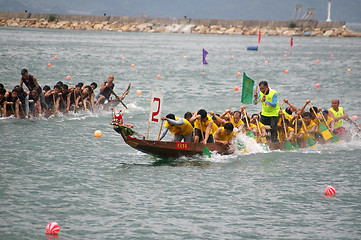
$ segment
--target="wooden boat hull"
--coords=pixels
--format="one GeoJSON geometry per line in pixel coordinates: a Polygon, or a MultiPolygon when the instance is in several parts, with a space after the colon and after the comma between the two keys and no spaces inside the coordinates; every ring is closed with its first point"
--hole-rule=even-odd
{"type": "MultiPolygon", "coordinates": [[[[134,132],[131,127],[123,125],[113,125],[114,130],[120,134],[121,134],[125,142],[126,143],[133,148],[142,152],[155,156],[169,158],[177,158],[185,156],[190,157],[188,156],[202,155],[205,144],[190,142],[192,143],[182,142],[172,142],[160,141],[148,140],[136,138],[132,136],[134,132]]],[[[210,151],[214,151],[220,154],[231,154],[230,146],[214,143],[207,143],[206,146],[210,151]]]]}

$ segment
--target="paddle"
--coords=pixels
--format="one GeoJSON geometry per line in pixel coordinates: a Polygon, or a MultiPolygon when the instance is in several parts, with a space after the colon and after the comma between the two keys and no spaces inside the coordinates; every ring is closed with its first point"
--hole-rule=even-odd
{"type": "Polygon", "coordinates": [[[357,128],[360,133],[361,129],[357,124],[357,123],[353,121],[352,121],[348,116],[345,120],[349,123],[353,125],[357,128]]]}
{"type": "MultiPolygon", "coordinates": [[[[245,110],[243,110],[243,111],[246,121],[247,128],[250,128],[248,120],[247,114],[245,110]]],[[[249,137],[254,139],[255,138],[254,133],[250,130],[248,130],[247,135],[249,137]]]]}
{"type": "Polygon", "coordinates": [[[129,92],[130,90],[131,83],[130,82],[127,88],[124,92],[120,98],[117,94],[116,95],[112,89],[111,88],[111,93],[115,96],[126,109],[128,109],[128,108],[122,101],[129,92]]]}
{"type": "Polygon", "coordinates": [[[256,122],[258,131],[260,135],[260,140],[261,138],[262,145],[265,149],[266,150],[268,151],[269,149],[267,143],[266,137],[262,137],[261,134],[262,134],[261,131],[259,124],[259,122],[257,118],[256,117],[256,122]]]}
{"type": "MultiPolygon", "coordinates": [[[[285,142],[285,150],[289,152],[293,151],[292,144],[287,140],[285,142]]],[[[285,122],[284,116],[282,113],[283,129],[284,127],[285,137],[287,139],[288,138],[287,133],[285,122]]]]}
{"type": "MultiPolygon", "coordinates": [[[[294,149],[299,150],[299,146],[297,140],[297,139],[296,137],[293,145],[294,149]]],[[[297,124],[297,120],[295,120],[295,136],[297,136],[297,129],[298,125],[297,124]]]]}
{"type": "MultiPolygon", "coordinates": [[[[334,133],[330,131],[330,132],[332,136],[331,141],[334,143],[340,144],[340,142],[338,138],[334,133]]],[[[322,113],[321,115],[328,129],[330,129],[330,127],[327,122],[327,121],[322,113]]]]}
{"type": "Polygon", "coordinates": [[[159,140],[161,132],[163,125],[164,120],[162,118],[160,129],[158,134],[157,141],[160,141],[160,138],[159,140]]]}
{"type": "MultiPolygon", "coordinates": [[[[326,126],[325,125],[325,124],[320,121],[319,120],[319,125],[321,133],[325,141],[329,140],[328,139],[332,138],[332,136],[330,132],[326,126]]],[[[312,110],[316,117],[317,119],[317,114],[312,105],[311,104],[310,102],[309,104],[312,110]]]]}
{"type": "Polygon", "coordinates": [[[300,118],[304,128],[305,132],[305,133],[307,137],[308,146],[311,148],[316,148],[315,142],[309,135],[306,131],[306,129],[307,129],[305,124],[301,115],[300,114],[300,118]]]}
{"type": "MultiPolygon", "coordinates": [[[[207,148],[206,143],[204,143],[203,154],[203,156],[209,156],[207,157],[211,158],[211,154],[209,149],[207,148]]],[[[200,124],[200,128],[202,137],[203,142],[204,140],[204,138],[202,126],[201,119],[199,119],[200,124]]]]}

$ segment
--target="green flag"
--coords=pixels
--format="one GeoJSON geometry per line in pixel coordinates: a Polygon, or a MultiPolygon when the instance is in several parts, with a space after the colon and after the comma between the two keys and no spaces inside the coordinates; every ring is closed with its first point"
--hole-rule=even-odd
{"type": "Polygon", "coordinates": [[[243,74],[243,78],[242,93],[241,102],[245,104],[251,104],[252,102],[253,94],[254,80],[250,78],[244,73],[243,74]]]}

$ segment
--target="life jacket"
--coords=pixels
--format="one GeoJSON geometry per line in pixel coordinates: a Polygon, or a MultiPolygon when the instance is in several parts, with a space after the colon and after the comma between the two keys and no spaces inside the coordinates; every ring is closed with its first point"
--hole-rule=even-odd
{"type": "MultiPolygon", "coordinates": [[[[264,102],[262,102],[262,106],[263,106],[261,114],[262,115],[266,117],[276,117],[279,115],[279,111],[280,107],[278,101],[277,102],[277,106],[275,107],[273,107],[269,105],[264,102]]],[[[273,99],[274,94],[277,94],[277,98],[278,97],[278,93],[274,90],[269,88],[269,93],[267,94],[266,95],[261,92],[260,93],[260,99],[263,99],[264,94],[266,96],[265,100],[269,102],[272,102],[272,97],[273,99]]]]}
{"type": "MultiPolygon", "coordinates": [[[[171,126],[168,122],[169,121],[166,121],[164,126],[167,127],[172,134],[177,134],[175,133],[185,136],[183,135],[187,135],[193,132],[193,128],[189,121],[184,118],[182,118],[184,122],[184,124],[180,125],[175,125],[171,126]]],[[[180,118],[176,116],[175,119],[176,121],[180,118]]]]}
{"type": "MultiPolygon", "coordinates": [[[[329,109],[329,112],[330,110],[333,114],[335,118],[337,118],[343,115],[344,114],[343,109],[342,107],[338,107],[338,112],[337,112],[332,108],[329,109]]],[[[335,122],[335,129],[339,128],[343,126],[343,119],[338,120],[340,121],[335,122]]]]}

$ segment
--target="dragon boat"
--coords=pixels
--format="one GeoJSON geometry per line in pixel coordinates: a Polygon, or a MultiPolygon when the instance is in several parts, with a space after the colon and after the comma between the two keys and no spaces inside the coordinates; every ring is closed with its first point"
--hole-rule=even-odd
{"type": "Polygon", "coordinates": [[[208,144],[189,142],[172,142],[166,141],[146,140],[144,136],[141,135],[134,130],[132,125],[119,123],[113,121],[111,124],[113,125],[113,129],[122,136],[123,139],[126,144],[135,149],[150,155],[165,158],[177,158],[185,156],[188,157],[198,155],[202,155],[204,150],[205,146],[211,151],[215,151],[219,154],[231,154],[231,150],[229,146],[216,143],[206,143],[208,144]]]}

